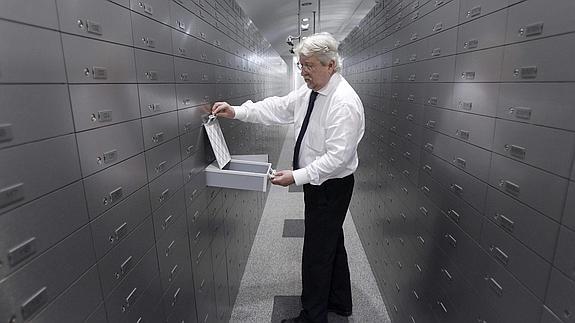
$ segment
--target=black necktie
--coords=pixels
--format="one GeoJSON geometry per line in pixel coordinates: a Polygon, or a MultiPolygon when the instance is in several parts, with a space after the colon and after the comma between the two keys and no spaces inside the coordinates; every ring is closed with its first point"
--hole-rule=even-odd
{"type": "Polygon", "coordinates": [[[298,135],[294,149],[293,164],[293,170],[299,169],[299,154],[302,141],[309,123],[310,118],[314,105],[316,99],[318,95],[318,92],[312,91],[310,97],[306,114],[302,124],[302,126],[298,135]]]}

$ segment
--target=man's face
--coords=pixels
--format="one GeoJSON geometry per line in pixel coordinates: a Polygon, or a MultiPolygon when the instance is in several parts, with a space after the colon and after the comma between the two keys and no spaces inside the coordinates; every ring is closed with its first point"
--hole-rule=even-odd
{"type": "Polygon", "coordinates": [[[313,55],[308,57],[299,54],[299,62],[301,69],[301,75],[304,79],[308,87],[309,88],[315,91],[317,91],[324,87],[328,82],[335,69],[335,63],[332,59],[326,66],[322,65],[319,59],[313,55]]]}

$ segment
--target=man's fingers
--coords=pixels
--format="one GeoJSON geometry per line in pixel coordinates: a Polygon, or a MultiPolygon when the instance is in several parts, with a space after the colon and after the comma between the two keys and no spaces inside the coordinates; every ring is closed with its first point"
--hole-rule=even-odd
{"type": "Polygon", "coordinates": [[[229,118],[233,118],[234,116],[233,110],[230,105],[226,102],[215,102],[213,106],[211,111],[213,112],[211,113],[217,116],[221,116],[229,118]]]}
{"type": "Polygon", "coordinates": [[[212,112],[213,114],[217,114],[222,111],[225,107],[224,102],[215,102],[212,108],[212,112]]]}

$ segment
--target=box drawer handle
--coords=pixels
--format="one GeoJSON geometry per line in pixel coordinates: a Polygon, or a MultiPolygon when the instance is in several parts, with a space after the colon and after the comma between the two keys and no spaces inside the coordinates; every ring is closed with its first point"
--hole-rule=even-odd
{"type": "Polygon", "coordinates": [[[162,172],[164,170],[167,163],[167,161],[163,161],[159,163],[155,168],[155,172],[158,173],[162,172]]]}
{"type": "Polygon", "coordinates": [[[419,264],[415,264],[415,266],[419,273],[422,273],[423,271],[420,265],[419,264]]]}
{"type": "Polygon", "coordinates": [[[123,188],[121,187],[119,187],[117,188],[109,193],[109,194],[102,199],[102,203],[106,206],[110,205],[116,202],[122,198],[123,196],[123,188]]]}
{"type": "Polygon", "coordinates": [[[459,101],[458,104],[459,109],[470,111],[471,111],[473,106],[473,102],[469,101],[459,101]]]}
{"type": "Polygon", "coordinates": [[[541,35],[543,32],[544,22],[538,22],[536,23],[530,24],[520,28],[517,34],[521,37],[529,37],[537,35],[541,35]]]}
{"type": "MultiPolygon", "coordinates": [[[[407,221],[407,217],[404,212],[400,212],[400,215],[403,221],[405,222],[407,221]]],[[[404,242],[403,238],[400,238],[400,241],[403,245],[404,243],[404,242]]]]}
{"type": "Polygon", "coordinates": [[[455,248],[457,244],[457,240],[450,234],[445,234],[444,237],[451,246],[455,248]]]}
{"type": "Polygon", "coordinates": [[[472,8],[467,12],[467,18],[470,18],[475,17],[481,14],[482,10],[482,7],[480,6],[476,6],[472,8]]]}
{"type": "Polygon", "coordinates": [[[456,135],[460,138],[464,140],[469,140],[470,136],[470,131],[458,129],[456,132],[456,135]]]}
{"type": "MultiPolygon", "coordinates": [[[[8,264],[13,267],[27,259],[37,252],[36,246],[36,237],[32,237],[22,242],[16,246],[8,250],[7,256],[8,260],[8,264]]],[[[2,266],[2,262],[0,260],[0,267],[2,266]]]]}
{"type": "Polygon", "coordinates": [[[412,290],[412,293],[416,299],[416,300],[420,300],[420,298],[417,292],[415,291],[417,290],[412,290]]]}
{"type": "Polygon", "coordinates": [[[158,199],[160,203],[164,202],[168,196],[170,191],[169,189],[165,189],[160,195],[160,197],[158,199]]]}
{"type": "Polygon", "coordinates": [[[116,279],[117,280],[124,276],[129,270],[131,267],[133,258],[134,257],[130,256],[129,257],[125,259],[123,263],[120,265],[120,269],[118,272],[114,273],[114,276],[116,279]]]}
{"type": "Polygon", "coordinates": [[[418,240],[421,244],[423,246],[425,245],[425,241],[423,237],[419,236],[417,238],[418,240]]]}
{"type": "Polygon", "coordinates": [[[112,244],[118,241],[124,237],[126,235],[127,231],[127,222],[124,222],[124,223],[115,229],[114,232],[109,238],[110,243],[112,243],[112,244]]]}
{"type": "Polygon", "coordinates": [[[174,266],[170,272],[169,277],[169,282],[172,282],[175,277],[177,272],[179,268],[177,264],[175,265],[174,266]]]}
{"type": "Polygon", "coordinates": [[[452,275],[451,275],[447,269],[442,268],[441,271],[446,279],[449,281],[452,281],[453,279],[452,275]]]}
{"type": "Polygon", "coordinates": [[[425,207],[421,206],[422,207],[419,207],[420,212],[424,215],[426,216],[430,215],[428,213],[428,211],[425,207]]]}
{"type": "Polygon", "coordinates": [[[153,142],[158,143],[158,142],[162,142],[164,139],[164,132],[159,132],[157,133],[153,135],[152,134],[152,138],[153,142]]]}
{"type": "Polygon", "coordinates": [[[476,72],[472,71],[468,71],[466,72],[462,72],[461,75],[461,79],[466,80],[474,80],[476,76],[476,72]]]}
{"type": "Polygon", "coordinates": [[[175,245],[175,240],[173,240],[168,246],[165,251],[165,255],[166,257],[170,256],[172,249],[175,245]]]}
{"type": "Polygon", "coordinates": [[[520,146],[514,145],[505,144],[504,147],[504,149],[510,153],[513,157],[518,157],[516,158],[524,159],[526,156],[526,148],[520,146]]]}
{"type": "MultiPolygon", "coordinates": [[[[14,125],[7,123],[3,123],[5,124],[0,124],[0,142],[9,141],[10,141],[14,138],[12,129],[14,125]]],[[[93,117],[92,121],[94,122],[96,121],[95,116],[96,115],[92,115],[93,117]]]]}
{"type": "Polygon", "coordinates": [[[150,15],[153,15],[153,8],[150,4],[142,2],[138,2],[139,6],[144,9],[144,12],[150,15]]]}
{"type": "Polygon", "coordinates": [[[96,113],[91,114],[90,119],[93,122],[97,122],[95,121],[102,123],[109,122],[113,120],[113,110],[101,110],[96,113]]]}
{"type": "Polygon", "coordinates": [[[501,227],[512,234],[514,227],[514,221],[513,221],[502,214],[496,213],[496,215],[494,217],[495,222],[501,227]]]}
{"type": "Polygon", "coordinates": [[[422,192],[426,195],[429,195],[430,193],[430,189],[426,186],[422,186],[421,188],[422,192]]]}
{"type": "Polygon", "coordinates": [[[155,112],[160,110],[161,108],[160,104],[150,104],[149,103],[148,108],[151,112],[155,112]]]}
{"type": "Polygon", "coordinates": [[[494,278],[490,277],[487,277],[484,279],[488,281],[489,286],[493,292],[495,292],[499,297],[503,296],[503,288],[494,278]]]}
{"type": "Polygon", "coordinates": [[[156,43],[154,39],[149,37],[142,37],[141,40],[144,45],[150,48],[153,48],[157,47],[155,45],[156,43]]]}
{"type": "Polygon", "coordinates": [[[125,301],[122,307],[122,312],[126,312],[133,303],[134,299],[136,295],[137,288],[134,288],[125,299],[125,301]]]}
{"type": "Polygon", "coordinates": [[[172,298],[171,306],[174,307],[176,305],[178,298],[179,295],[181,291],[181,288],[178,288],[174,294],[172,298]]]}
{"type": "Polygon", "coordinates": [[[200,261],[204,252],[204,250],[201,250],[198,255],[196,259],[196,263],[199,264],[200,261]]]}
{"type": "MultiPolygon", "coordinates": [[[[196,223],[195,222],[197,221],[199,215],[199,211],[197,209],[192,217],[192,222],[196,223]]],[[[196,240],[200,233],[199,231],[198,233],[194,239],[194,241],[196,240]]]]}
{"type": "MultiPolygon", "coordinates": [[[[193,242],[197,242],[199,237],[200,237],[201,233],[201,231],[198,231],[193,240],[195,241],[193,242]]],[[[195,219],[194,220],[195,222],[195,219]]]]}
{"type": "Polygon", "coordinates": [[[441,22],[439,22],[435,24],[433,28],[433,32],[441,31],[443,28],[443,23],[441,22]]]}
{"type": "Polygon", "coordinates": [[[477,39],[471,39],[465,42],[464,43],[463,47],[468,50],[477,48],[479,45],[479,40],[477,39]]]}
{"type": "Polygon", "coordinates": [[[79,28],[84,30],[88,33],[96,35],[103,35],[102,27],[99,23],[86,19],[85,22],[83,20],[79,19],[78,18],[77,23],[77,24],[79,28]]]}
{"type": "Polygon", "coordinates": [[[450,187],[453,192],[459,195],[463,194],[464,192],[464,188],[461,186],[457,184],[451,184],[450,187]]]}
{"type": "Polygon", "coordinates": [[[431,81],[439,81],[440,79],[440,74],[438,73],[431,73],[429,79],[431,81]]]}
{"type": "Polygon", "coordinates": [[[513,74],[515,78],[528,79],[535,79],[537,78],[538,70],[537,66],[527,66],[525,67],[515,68],[513,74]]]}
{"type": "Polygon", "coordinates": [[[454,164],[459,167],[465,169],[466,167],[466,160],[462,158],[458,157],[456,157],[453,161],[454,164]]]}
{"type": "Polygon", "coordinates": [[[459,223],[461,218],[459,214],[455,210],[451,209],[448,212],[448,214],[452,220],[453,219],[456,223],[459,223]]]}
{"type": "Polygon", "coordinates": [[[514,195],[519,195],[520,191],[520,186],[508,180],[500,180],[499,185],[501,188],[505,189],[505,191],[514,195]]]}
{"type": "Polygon", "coordinates": [[[144,76],[147,78],[145,79],[156,81],[154,80],[158,80],[158,72],[156,71],[151,70],[144,73],[144,76]]]}
{"type": "Polygon", "coordinates": [[[31,317],[43,307],[47,303],[48,299],[47,291],[47,287],[43,287],[40,289],[25,301],[21,305],[21,309],[22,319],[26,320],[31,317]]]}
{"type": "Polygon", "coordinates": [[[511,115],[515,115],[516,118],[526,120],[531,120],[532,110],[531,108],[523,107],[509,107],[507,112],[511,115]]]}
{"type": "Polygon", "coordinates": [[[445,313],[448,313],[448,311],[444,304],[442,303],[444,302],[438,301],[437,302],[437,303],[445,313]]]}
{"type": "Polygon", "coordinates": [[[489,249],[497,260],[499,260],[502,264],[507,265],[509,261],[509,256],[498,247],[492,245],[489,249]]]}
{"type": "Polygon", "coordinates": [[[174,216],[172,215],[174,214],[170,214],[169,216],[165,218],[162,224],[162,230],[166,230],[167,228],[171,222],[174,216]]]}

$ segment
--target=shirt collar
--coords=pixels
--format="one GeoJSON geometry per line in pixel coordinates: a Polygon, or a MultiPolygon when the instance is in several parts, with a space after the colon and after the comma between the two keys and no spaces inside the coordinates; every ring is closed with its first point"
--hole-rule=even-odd
{"type": "Polygon", "coordinates": [[[333,92],[336,88],[342,78],[341,74],[336,72],[330,78],[330,79],[326,85],[321,89],[317,91],[318,93],[322,95],[327,96],[333,92]]]}

